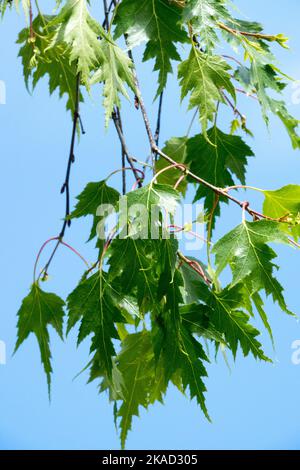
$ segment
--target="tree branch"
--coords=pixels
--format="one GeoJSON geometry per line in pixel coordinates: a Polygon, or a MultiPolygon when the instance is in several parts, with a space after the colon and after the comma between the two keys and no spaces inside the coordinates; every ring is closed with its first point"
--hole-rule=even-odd
{"type": "Polygon", "coordinates": [[[268,218],[262,214],[260,214],[249,206],[245,207],[245,202],[247,201],[242,201],[234,197],[227,193],[226,188],[221,188],[217,187],[190,171],[183,163],[178,167],[178,163],[160,149],[156,143],[152,132],[148,115],[139,85],[138,77],[134,68],[134,73],[135,85],[141,111],[146,131],[152,152],[156,153],[170,163],[173,167],[177,167],[177,169],[204,186],[210,189],[219,196],[224,197],[228,199],[236,204],[241,208],[248,212],[252,217],[268,218]]]}
{"type": "Polygon", "coordinates": [[[122,147],[122,151],[126,157],[127,160],[131,168],[135,178],[138,185],[138,187],[142,187],[142,182],[137,169],[134,166],[132,157],[130,156],[121,126],[122,124],[120,120],[120,113],[118,108],[116,108],[113,113],[112,116],[113,121],[120,141],[122,147]]]}
{"type": "Polygon", "coordinates": [[[80,75],[78,72],[76,80],[76,96],[74,112],[73,117],[73,122],[69,155],[68,159],[65,179],[61,189],[61,194],[65,193],[66,202],[65,205],[65,215],[62,227],[60,232],[58,238],[57,242],[53,250],[47,263],[42,271],[44,273],[44,277],[47,277],[47,273],[50,265],[55,255],[58,248],[62,241],[65,234],[66,228],[71,225],[71,220],[69,219],[70,213],[70,183],[71,167],[75,160],[74,151],[76,136],[76,132],[78,123],[80,123],[80,126],[84,134],[81,121],[79,112],[80,92],[80,75]]]}
{"type": "Polygon", "coordinates": [[[238,30],[233,28],[231,28],[223,23],[219,22],[216,24],[222,29],[234,35],[239,35],[243,36],[248,37],[270,41],[275,41],[276,39],[277,38],[273,35],[269,35],[260,33],[254,33],[243,31],[238,30]]]}
{"type": "MultiPolygon", "coordinates": [[[[157,121],[155,135],[154,137],[156,145],[158,146],[159,145],[159,141],[161,126],[162,107],[163,99],[163,91],[162,91],[159,97],[159,103],[158,108],[157,121]]],[[[157,155],[155,152],[154,157],[154,159],[153,159],[156,163],[157,159],[157,155]]],[[[155,172],[155,169],[154,170],[155,172]]]]}

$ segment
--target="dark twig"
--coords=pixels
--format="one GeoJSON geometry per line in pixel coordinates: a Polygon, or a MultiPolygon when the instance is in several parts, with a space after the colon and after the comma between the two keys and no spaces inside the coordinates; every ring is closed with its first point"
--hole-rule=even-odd
{"type": "MultiPolygon", "coordinates": [[[[121,126],[120,121],[118,118],[118,111],[119,110],[115,109],[112,115],[112,117],[119,139],[122,147],[122,151],[126,157],[127,160],[131,168],[138,185],[138,187],[142,187],[142,183],[137,169],[135,167],[133,163],[133,160],[129,153],[125,139],[122,130],[121,126]]],[[[120,118],[120,113],[119,116],[120,118]]]]}
{"type": "Polygon", "coordinates": [[[84,134],[84,131],[80,117],[79,111],[80,93],[80,74],[78,73],[76,80],[76,94],[75,107],[73,117],[73,123],[69,156],[67,166],[66,174],[64,182],[61,189],[61,194],[65,193],[66,200],[65,209],[65,215],[62,227],[55,246],[52,252],[48,261],[43,269],[44,277],[47,277],[48,269],[65,234],[66,228],[71,225],[71,220],[69,219],[70,213],[70,183],[71,167],[75,160],[74,151],[76,136],[76,132],[78,123],[80,123],[81,128],[84,134]]]}
{"type": "MultiPolygon", "coordinates": [[[[126,193],[126,171],[124,170],[122,170],[122,194],[125,195],[126,193]]],[[[120,110],[117,106],[116,111],[117,119],[122,133],[124,136],[123,129],[122,121],[121,117],[120,110]]],[[[125,168],[126,162],[126,155],[123,147],[121,144],[122,150],[121,148],[122,153],[121,158],[122,164],[122,168],[125,168]]],[[[135,171],[134,174],[136,173],[135,171]]]]}
{"type": "MultiPolygon", "coordinates": [[[[124,136],[121,115],[119,107],[115,107],[112,117],[119,139],[121,143],[122,159],[122,168],[126,167],[125,166],[125,159],[129,163],[137,183],[140,188],[142,183],[137,171],[133,163],[133,161],[128,152],[127,147],[124,136]]],[[[118,0],[112,0],[109,6],[108,5],[107,0],[103,0],[105,19],[102,26],[109,30],[109,15],[111,11],[113,6],[116,8],[118,4],[118,0]]],[[[126,172],[122,170],[122,190],[123,196],[126,192],[126,172]]]]}
{"type": "Polygon", "coordinates": [[[102,27],[108,29],[109,27],[109,15],[111,11],[113,6],[116,6],[116,2],[115,0],[111,0],[110,4],[109,5],[108,7],[107,0],[103,0],[104,10],[105,18],[102,24],[102,27]]]}
{"type": "MultiPolygon", "coordinates": [[[[155,142],[157,146],[159,145],[159,141],[161,126],[162,109],[163,99],[163,91],[162,91],[159,97],[158,113],[157,117],[157,121],[155,134],[154,136],[155,142]]],[[[158,157],[157,153],[155,153],[154,156],[154,161],[156,162],[158,157]]]]}

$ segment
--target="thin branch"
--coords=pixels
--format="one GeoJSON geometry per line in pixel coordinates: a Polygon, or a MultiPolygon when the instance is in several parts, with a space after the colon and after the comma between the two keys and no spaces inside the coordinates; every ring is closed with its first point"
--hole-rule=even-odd
{"type": "MultiPolygon", "coordinates": [[[[142,186],[142,181],[140,177],[139,179],[138,173],[135,167],[132,159],[129,154],[125,140],[123,130],[120,108],[116,106],[112,115],[112,117],[119,139],[121,143],[121,165],[123,169],[125,166],[125,159],[129,164],[136,180],[137,185],[140,187],[142,186]]],[[[108,0],[103,0],[103,5],[104,9],[105,19],[103,23],[103,27],[108,31],[110,26],[109,15],[113,7],[117,8],[118,4],[118,0],[111,0],[109,7],[107,1],[108,0]]],[[[126,174],[125,169],[122,173],[122,194],[125,195],[126,193],[126,174]]]]}
{"type": "Polygon", "coordinates": [[[264,190],[261,189],[253,186],[243,185],[234,185],[232,186],[227,187],[223,190],[229,191],[231,190],[246,189],[257,191],[263,193],[264,193],[264,190]]]}
{"type": "MultiPolygon", "coordinates": [[[[38,263],[42,253],[47,245],[52,241],[56,241],[63,245],[69,249],[81,259],[87,267],[88,268],[89,268],[89,264],[86,260],[77,250],[67,243],[57,237],[53,237],[44,242],[39,251],[37,255],[36,260],[34,265],[33,280],[34,284],[36,281],[36,274],[38,263]]],[[[44,273],[43,278],[47,278],[47,273],[45,273],[44,268],[40,273],[38,277],[38,281],[43,273],[44,273]]]]}
{"type": "Polygon", "coordinates": [[[241,121],[244,122],[246,121],[246,116],[241,113],[234,104],[222,90],[220,90],[220,92],[225,100],[231,108],[232,109],[234,114],[240,117],[241,121]]]}
{"type": "MultiPolygon", "coordinates": [[[[161,126],[162,107],[163,101],[163,91],[162,91],[159,97],[159,103],[158,108],[157,121],[155,134],[154,138],[157,146],[159,145],[159,141],[161,126]]],[[[154,161],[153,163],[157,161],[158,156],[156,152],[153,159],[154,161]]]]}
{"type": "MultiPolygon", "coordinates": [[[[199,183],[206,187],[210,189],[218,195],[224,197],[238,205],[239,207],[243,208],[245,202],[238,199],[227,193],[225,189],[217,187],[190,171],[183,163],[178,167],[178,163],[165,153],[156,145],[154,137],[151,128],[150,123],[147,112],[141,92],[137,75],[135,69],[134,72],[135,86],[144,123],[150,146],[153,152],[157,153],[163,158],[168,161],[171,166],[176,167],[181,171],[199,183]]],[[[252,217],[257,216],[268,219],[265,215],[259,214],[249,206],[245,209],[252,217]]]]}
{"type": "Polygon", "coordinates": [[[290,238],[288,239],[289,243],[298,248],[300,248],[300,244],[293,240],[293,239],[290,238]]]}
{"type": "Polygon", "coordinates": [[[102,27],[108,29],[109,29],[109,15],[111,11],[113,6],[116,6],[116,2],[115,0],[111,0],[111,1],[108,7],[107,2],[107,0],[103,0],[104,10],[105,18],[102,24],[102,27]]]}
{"type": "MultiPolygon", "coordinates": [[[[58,237],[56,238],[58,239],[55,247],[50,257],[43,270],[45,278],[47,276],[48,270],[50,265],[63,238],[65,234],[66,228],[70,226],[71,222],[69,218],[70,214],[70,183],[71,167],[75,160],[74,152],[76,136],[77,125],[81,122],[80,117],[79,111],[80,93],[80,75],[78,72],[76,80],[76,94],[75,107],[73,117],[73,122],[71,139],[70,148],[65,179],[61,189],[61,194],[65,193],[66,202],[65,205],[65,215],[62,227],[58,237]]],[[[81,126],[82,129],[82,123],[81,126]]]]}
{"type": "Polygon", "coordinates": [[[139,187],[142,187],[142,183],[138,173],[138,171],[135,167],[133,163],[133,161],[129,153],[125,139],[122,130],[116,109],[112,114],[112,118],[119,138],[122,148],[122,150],[131,168],[139,187]]]}
{"type": "Polygon", "coordinates": [[[244,90],[239,88],[235,88],[235,91],[239,93],[243,94],[250,98],[251,98],[256,101],[259,101],[257,97],[256,95],[255,97],[255,95],[244,90]]]}
{"type": "Polygon", "coordinates": [[[222,56],[223,58],[231,60],[238,64],[239,66],[243,67],[242,61],[241,63],[239,60],[232,56],[231,55],[223,54],[222,56]]]}
{"type": "Polygon", "coordinates": [[[192,269],[198,274],[202,277],[206,284],[209,286],[212,284],[211,280],[207,277],[201,265],[197,261],[193,260],[191,260],[185,256],[179,251],[178,250],[177,254],[180,259],[187,264],[192,269]]]}
{"type": "MultiPolygon", "coordinates": [[[[124,169],[122,172],[122,194],[125,195],[126,193],[126,172],[124,169]]],[[[120,109],[117,107],[116,109],[117,119],[119,123],[120,128],[123,135],[123,127],[121,118],[120,109]]],[[[121,152],[121,156],[122,168],[126,167],[125,166],[126,158],[126,154],[124,150],[123,146],[120,147],[122,147],[121,152]]]]}
{"type": "Polygon", "coordinates": [[[195,120],[197,116],[199,110],[197,109],[196,109],[193,115],[190,123],[186,133],[186,137],[189,137],[189,135],[193,126],[195,120]]]}
{"type": "Polygon", "coordinates": [[[183,227],[176,225],[172,224],[167,227],[167,228],[172,230],[172,233],[182,233],[180,232],[188,233],[204,242],[205,243],[213,244],[210,242],[204,237],[198,234],[192,230],[187,230],[183,225],[183,227]]]}

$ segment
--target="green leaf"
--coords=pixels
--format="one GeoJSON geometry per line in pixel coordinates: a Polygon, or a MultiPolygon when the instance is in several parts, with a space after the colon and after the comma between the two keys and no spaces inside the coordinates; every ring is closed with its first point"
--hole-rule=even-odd
{"type": "Polygon", "coordinates": [[[180,380],[178,385],[179,391],[184,391],[189,388],[191,399],[196,398],[197,402],[200,406],[207,419],[210,419],[206,408],[204,395],[206,388],[201,377],[206,377],[207,375],[203,362],[208,360],[200,343],[194,338],[192,333],[188,330],[182,322],[179,306],[183,301],[181,290],[183,283],[182,277],[177,269],[173,275],[172,282],[167,283],[164,291],[165,301],[162,311],[155,314],[152,319],[153,327],[153,340],[156,362],[162,359],[164,367],[166,385],[175,373],[180,380]]]}
{"type": "Polygon", "coordinates": [[[178,246],[177,241],[173,239],[158,240],[144,240],[127,237],[113,240],[109,249],[109,274],[111,281],[118,279],[121,292],[134,295],[137,299],[140,311],[143,315],[152,310],[156,311],[158,307],[158,301],[157,297],[164,295],[166,287],[172,280],[174,272],[176,259],[176,254],[178,246]]]}
{"type": "Polygon", "coordinates": [[[104,30],[94,18],[89,13],[87,0],[68,0],[50,24],[50,28],[55,27],[56,31],[52,45],[56,46],[63,43],[67,45],[70,51],[70,61],[77,63],[77,73],[81,73],[81,79],[84,84],[88,86],[91,71],[95,71],[104,60],[102,47],[99,38],[105,36],[104,30]]]}
{"type": "Polygon", "coordinates": [[[242,84],[247,92],[251,92],[256,91],[258,99],[260,103],[263,117],[268,125],[269,121],[269,112],[277,115],[285,127],[291,140],[293,148],[300,148],[300,137],[298,132],[299,120],[293,117],[288,111],[285,102],[277,99],[269,94],[269,90],[281,95],[287,84],[282,81],[283,77],[290,78],[282,73],[274,63],[276,61],[268,46],[263,41],[251,40],[241,35],[236,35],[235,39],[241,43],[245,51],[245,57],[250,59],[250,67],[240,66],[237,70],[235,76],[242,84]]]}
{"type": "Polygon", "coordinates": [[[277,190],[271,191],[272,190],[266,191],[268,190],[263,191],[265,198],[263,208],[264,214],[270,217],[278,219],[285,219],[289,217],[295,217],[299,215],[300,211],[300,185],[287,185],[277,190]]]}
{"type": "Polygon", "coordinates": [[[93,224],[90,236],[89,241],[93,239],[97,234],[97,226],[99,235],[102,230],[105,218],[115,210],[117,210],[120,196],[119,192],[106,184],[106,180],[98,182],[94,182],[88,183],[84,190],[82,192],[77,198],[78,202],[70,216],[72,219],[84,217],[89,215],[93,216],[93,224]]]}
{"type": "Polygon", "coordinates": [[[231,68],[221,57],[217,56],[208,55],[202,52],[194,46],[192,48],[188,59],[180,63],[178,67],[178,78],[180,79],[181,93],[182,100],[190,93],[189,104],[189,109],[195,108],[199,109],[200,122],[203,134],[208,140],[207,129],[209,121],[212,122],[217,111],[217,102],[225,102],[222,89],[226,91],[235,99],[235,91],[229,72],[231,68]]]}
{"type": "MultiPolygon", "coordinates": [[[[20,0],[0,0],[0,14],[3,16],[8,6],[10,9],[14,3],[17,12],[19,12],[20,8],[20,0]]],[[[30,0],[21,0],[22,8],[24,12],[26,18],[29,18],[29,12],[30,4],[30,0]]]]}
{"type": "Polygon", "coordinates": [[[120,282],[120,289],[125,293],[131,294],[136,296],[141,314],[145,314],[156,305],[156,297],[155,292],[157,288],[157,278],[156,265],[158,252],[154,250],[158,247],[158,240],[146,240],[134,239],[129,237],[124,239],[114,239],[109,249],[109,260],[110,268],[109,273],[110,279],[118,278],[120,282]]]}
{"type": "Polygon", "coordinates": [[[200,44],[202,48],[205,48],[206,52],[212,51],[216,46],[218,42],[217,27],[217,22],[221,20],[225,21],[225,20],[231,18],[226,7],[227,0],[189,0],[185,2],[183,17],[186,22],[190,21],[193,27],[193,33],[199,35],[200,44]]]}
{"type": "Polygon", "coordinates": [[[51,360],[51,355],[49,343],[50,341],[49,337],[48,324],[54,328],[61,338],[63,338],[63,321],[64,313],[63,309],[64,305],[64,301],[54,294],[45,292],[39,287],[38,283],[34,283],[31,288],[30,292],[27,297],[23,300],[21,307],[18,312],[18,336],[15,348],[15,352],[19,347],[30,334],[34,333],[37,339],[40,349],[41,359],[47,378],[49,394],[50,396],[51,376],[52,371],[51,360]]]}
{"type": "MultiPolygon", "coordinates": [[[[188,139],[187,137],[174,137],[167,141],[162,151],[169,156],[178,163],[184,164],[186,159],[187,151],[186,146],[188,139]]],[[[175,185],[181,175],[180,169],[172,168],[162,173],[157,179],[159,184],[165,184],[173,186],[175,185]]],[[[170,165],[164,158],[160,157],[157,161],[155,165],[155,169],[156,173],[170,165]]],[[[185,178],[183,181],[181,181],[177,189],[184,195],[186,192],[187,186],[187,182],[185,178]]]]}
{"type": "Polygon", "coordinates": [[[171,4],[168,0],[142,0],[138,2],[135,0],[123,0],[118,7],[114,22],[116,26],[115,33],[116,38],[126,34],[129,49],[135,47],[143,42],[146,42],[146,47],[143,58],[144,61],[155,59],[154,70],[159,72],[157,96],[160,94],[166,85],[168,74],[172,72],[171,60],[181,60],[176,48],[176,42],[182,43],[186,41],[186,34],[180,25],[181,15],[181,9],[176,6],[171,4]]]}
{"type": "MultiPolygon", "coordinates": [[[[76,64],[70,62],[70,55],[65,45],[58,44],[52,47],[50,45],[53,39],[55,33],[54,28],[49,26],[54,16],[42,16],[38,15],[33,22],[33,29],[35,33],[34,42],[30,41],[30,31],[28,27],[21,31],[18,38],[17,43],[22,45],[19,52],[19,56],[22,60],[23,72],[26,86],[29,90],[31,80],[33,89],[43,77],[48,76],[50,94],[57,90],[60,98],[67,94],[67,102],[66,107],[73,114],[75,110],[76,94],[76,64]]],[[[80,101],[84,100],[80,92],[80,101]]]]}
{"type": "Polygon", "coordinates": [[[269,334],[273,346],[274,348],[274,340],[272,330],[270,325],[268,319],[267,315],[263,307],[264,307],[264,303],[261,297],[258,292],[256,292],[252,294],[251,299],[252,299],[258,313],[265,327],[269,334]]]}
{"type": "MultiPolygon", "coordinates": [[[[198,135],[188,140],[187,145],[187,155],[186,159],[190,167],[191,171],[215,186],[221,188],[234,185],[234,175],[241,184],[245,184],[245,178],[247,162],[247,157],[253,156],[253,153],[249,146],[238,136],[228,135],[224,133],[216,127],[212,127],[207,133],[208,139],[214,145],[211,145],[203,135],[198,135]]],[[[215,195],[211,190],[199,184],[194,201],[204,199],[204,205],[207,212],[210,213],[215,205],[215,195]]],[[[216,216],[220,214],[220,210],[218,206],[214,213],[213,221],[215,222],[216,216]]],[[[222,202],[228,202],[226,198],[221,198],[222,202]]]]}
{"type": "Polygon", "coordinates": [[[189,388],[191,399],[196,398],[197,403],[199,404],[206,418],[210,421],[210,418],[206,406],[204,393],[207,391],[204,383],[201,377],[207,377],[207,373],[202,361],[208,361],[207,357],[202,346],[193,336],[189,331],[182,326],[181,329],[181,346],[182,352],[180,356],[180,361],[181,373],[183,389],[189,388]]]}
{"type": "MultiPolygon", "coordinates": [[[[140,238],[149,238],[156,239],[160,238],[162,232],[166,230],[166,226],[170,218],[175,214],[180,198],[178,191],[174,190],[171,186],[158,184],[152,182],[147,185],[128,193],[124,196],[120,202],[120,219],[119,224],[131,237],[140,238]]],[[[124,232],[123,239],[125,234],[124,232]]]]}
{"type": "Polygon", "coordinates": [[[276,253],[267,244],[273,242],[288,244],[288,238],[282,229],[282,224],[276,222],[264,220],[254,222],[244,222],[227,234],[214,245],[213,250],[216,256],[217,275],[221,273],[226,266],[230,265],[233,277],[232,284],[234,286],[246,279],[251,282],[251,292],[257,292],[263,288],[267,295],[272,295],[274,301],[277,301],[281,308],[285,311],[289,313],[283,295],[283,288],[273,275],[274,269],[278,267],[271,261],[276,257],[276,253]]]}
{"type": "MultiPolygon", "coordinates": [[[[213,341],[224,346],[228,346],[227,345],[222,334],[218,331],[216,329],[210,318],[210,309],[207,305],[196,303],[188,304],[180,307],[180,314],[182,319],[182,323],[191,333],[195,334],[200,337],[213,341]]],[[[197,283],[197,284],[199,288],[199,283],[197,283]]],[[[199,297],[197,296],[197,302],[199,297]]]]}
{"type": "Polygon", "coordinates": [[[243,286],[237,284],[232,287],[228,287],[219,292],[215,292],[204,285],[199,292],[199,297],[210,308],[209,315],[210,321],[218,332],[224,335],[225,339],[229,346],[235,358],[239,344],[245,357],[251,352],[255,358],[266,361],[271,361],[265,356],[261,345],[257,338],[260,333],[249,322],[249,316],[243,310],[245,307],[244,293],[242,292],[243,286]]]}
{"type": "Polygon", "coordinates": [[[132,70],[133,64],[124,51],[122,51],[113,41],[109,36],[109,40],[101,40],[101,47],[103,55],[105,58],[102,65],[94,74],[91,80],[91,84],[102,82],[104,83],[103,94],[104,97],[105,119],[106,128],[114,108],[114,106],[121,107],[121,102],[119,96],[121,93],[125,98],[129,99],[129,97],[125,85],[126,84],[134,91],[135,87],[132,70]]]}
{"type": "MultiPolygon", "coordinates": [[[[205,283],[203,278],[199,276],[199,274],[191,267],[185,263],[180,266],[180,271],[182,275],[184,284],[183,296],[185,304],[190,304],[194,302],[198,302],[199,298],[199,290],[201,287],[201,283],[205,283]]],[[[199,260],[190,256],[188,259],[197,263],[200,265],[207,278],[207,279],[211,279],[207,271],[207,267],[199,260]]]]}
{"type": "Polygon", "coordinates": [[[122,375],[124,386],[124,398],[117,415],[121,419],[120,423],[121,431],[121,442],[122,448],[124,448],[128,432],[131,428],[133,416],[138,416],[140,405],[147,409],[149,402],[149,395],[153,390],[155,374],[153,357],[154,357],[150,334],[144,331],[139,333],[128,335],[123,343],[121,351],[117,358],[118,368],[122,375]]]}
{"type": "Polygon", "coordinates": [[[113,365],[112,358],[115,354],[113,339],[119,339],[118,333],[115,326],[116,322],[124,323],[124,318],[119,307],[117,306],[116,293],[108,282],[107,277],[103,272],[99,270],[90,277],[81,281],[75,289],[69,296],[67,300],[68,316],[68,320],[67,333],[79,321],[81,321],[78,337],[78,344],[82,342],[88,335],[93,334],[91,346],[91,352],[96,351],[99,353],[99,359],[102,363],[108,377],[111,378],[113,365]]]}
{"type": "Polygon", "coordinates": [[[282,225],[283,229],[297,239],[300,235],[300,186],[294,185],[287,185],[278,190],[270,191],[263,191],[265,198],[263,208],[263,213],[268,216],[282,221],[287,223],[282,225]]]}

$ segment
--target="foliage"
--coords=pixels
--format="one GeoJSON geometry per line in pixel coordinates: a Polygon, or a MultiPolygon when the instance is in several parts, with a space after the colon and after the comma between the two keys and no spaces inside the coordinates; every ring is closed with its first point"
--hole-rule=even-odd
{"type": "Polygon", "coordinates": [[[278,68],[273,50],[277,47],[287,48],[287,38],[281,34],[266,34],[259,23],[237,19],[231,2],[226,0],[127,0],[104,2],[104,19],[102,24],[93,14],[102,2],[83,0],[53,1],[50,14],[41,12],[37,2],[0,0],[0,10],[3,17],[13,5],[23,7],[25,24],[17,39],[26,87],[33,88],[47,76],[50,92],[65,98],[67,109],[73,117],[71,148],[67,164],[67,175],[62,190],[66,197],[66,208],[63,226],[49,260],[37,276],[37,268],[43,248],[54,239],[44,243],[37,257],[33,284],[18,313],[18,334],[16,350],[32,332],[36,336],[49,387],[52,372],[49,331],[50,324],[63,338],[64,300],[41,289],[41,282],[46,281],[52,260],[58,248],[64,244],[82,258],[78,252],[64,241],[65,229],[78,218],[93,218],[89,240],[97,240],[95,262],[88,267],[66,302],[67,332],[76,327],[78,331],[78,343],[90,341],[89,380],[98,382],[100,392],[107,391],[114,406],[115,421],[119,425],[122,448],[141,407],[147,408],[157,401],[162,403],[170,383],[197,401],[206,418],[210,419],[205,400],[207,368],[212,349],[231,351],[234,359],[238,353],[268,362],[254,318],[257,314],[273,340],[272,331],[264,305],[264,296],[270,296],[285,313],[292,314],[284,297],[284,290],[277,278],[275,242],[299,249],[297,241],[300,235],[300,185],[287,185],[280,189],[268,190],[246,186],[247,160],[255,155],[248,143],[249,131],[246,117],[239,109],[239,93],[250,96],[268,125],[270,112],[279,117],[287,131],[293,147],[300,148],[299,121],[291,116],[281,96],[290,78],[278,68]],[[69,184],[74,156],[74,142],[82,130],[80,107],[84,92],[101,83],[106,127],[112,120],[121,144],[123,164],[113,172],[122,174],[123,195],[108,184],[108,178],[88,183],[71,211],[69,184]],[[176,72],[181,98],[199,121],[199,130],[195,133],[170,137],[162,149],[158,146],[161,116],[162,94],[166,91],[169,75],[176,72]],[[132,158],[128,151],[121,115],[122,96],[131,100],[133,106],[141,111],[151,150],[151,158],[141,162],[132,158]],[[142,96],[133,55],[137,48],[143,48],[143,61],[152,60],[157,76],[158,120],[155,134],[142,96]],[[231,203],[241,210],[242,222],[213,245],[212,239],[221,211],[221,203],[231,203]],[[188,255],[179,240],[179,234],[189,232],[196,237],[199,224],[205,225],[207,252],[201,260],[188,255]],[[194,201],[204,201],[204,212],[191,221],[185,220],[180,227],[176,223],[176,212],[190,189],[195,191],[194,201]],[[261,213],[233,192],[241,189],[256,190],[265,197],[261,213]],[[126,194],[125,187],[127,171],[131,171],[135,181],[134,187],[126,194]],[[232,112],[232,122],[222,128],[219,117],[224,109],[226,118],[232,112]],[[146,181],[146,169],[150,165],[155,177],[146,181]],[[115,215],[113,226],[106,230],[108,218],[115,215]],[[241,50],[244,57],[242,62],[238,55],[241,50]]]}

